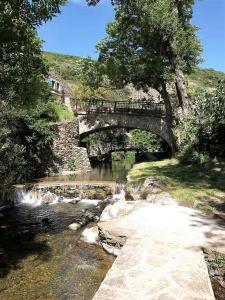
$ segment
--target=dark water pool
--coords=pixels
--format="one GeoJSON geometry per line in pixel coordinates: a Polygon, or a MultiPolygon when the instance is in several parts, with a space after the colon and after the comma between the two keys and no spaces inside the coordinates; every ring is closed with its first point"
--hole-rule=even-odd
{"type": "Polygon", "coordinates": [[[104,278],[107,271],[113,262],[113,258],[105,253],[100,247],[87,244],[79,241],[81,231],[75,232],[68,229],[68,225],[77,220],[83,214],[83,210],[87,208],[87,204],[75,204],[64,203],[55,205],[44,205],[35,207],[20,205],[6,212],[0,218],[0,299],[16,299],[65,299],[87,300],[92,298],[104,278]]]}

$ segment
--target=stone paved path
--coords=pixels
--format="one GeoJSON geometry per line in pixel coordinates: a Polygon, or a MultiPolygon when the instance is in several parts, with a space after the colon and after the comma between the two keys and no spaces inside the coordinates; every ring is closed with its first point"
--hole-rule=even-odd
{"type": "Polygon", "coordinates": [[[126,236],[127,240],[121,251],[93,299],[94,300],[161,300],[210,300],[214,299],[206,265],[202,251],[202,247],[214,249],[221,252],[225,252],[225,228],[221,227],[215,219],[206,216],[191,209],[174,205],[157,205],[146,202],[125,202],[120,208],[117,218],[104,222],[99,223],[100,229],[116,236],[126,236]],[[129,210],[129,214],[124,212],[129,210]]]}

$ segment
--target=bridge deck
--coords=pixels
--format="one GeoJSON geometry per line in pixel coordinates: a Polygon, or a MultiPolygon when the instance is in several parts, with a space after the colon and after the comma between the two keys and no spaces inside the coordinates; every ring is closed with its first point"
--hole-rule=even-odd
{"type": "Polygon", "coordinates": [[[76,109],[77,113],[81,115],[88,114],[97,113],[120,114],[150,115],[161,115],[159,116],[165,115],[165,107],[163,103],[157,103],[150,101],[143,100],[131,101],[121,101],[99,100],[88,100],[83,103],[83,104],[76,107],[76,109]]]}

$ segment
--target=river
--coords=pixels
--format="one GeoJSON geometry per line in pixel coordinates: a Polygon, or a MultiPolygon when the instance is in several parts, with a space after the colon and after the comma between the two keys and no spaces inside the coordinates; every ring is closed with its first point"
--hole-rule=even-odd
{"type": "MultiPolygon", "coordinates": [[[[100,246],[92,245],[87,244],[79,240],[82,229],[76,232],[68,229],[68,225],[74,222],[81,217],[85,209],[92,205],[90,202],[81,202],[77,204],[67,203],[60,203],[53,205],[34,205],[34,203],[28,203],[24,204],[21,200],[15,207],[6,211],[0,216],[0,299],[4,300],[41,299],[66,299],[87,300],[92,299],[99,286],[113,262],[114,258],[104,252],[100,246]]],[[[66,182],[71,180],[83,181],[125,181],[127,172],[133,164],[124,164],[120,162],[115,162],[112,167],[106,167],[96,168],[85,174],[78,174],[69,176],[46,178],[39,181],[44,182],[48,181],[54,183],[54,181],[66,182]]]]}

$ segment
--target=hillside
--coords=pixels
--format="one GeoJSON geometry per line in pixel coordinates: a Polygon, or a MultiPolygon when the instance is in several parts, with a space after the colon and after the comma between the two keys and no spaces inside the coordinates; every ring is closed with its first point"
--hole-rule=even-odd
{"type": "Polygon", "coordinates": [[[215,70],[211,68],[196,68],[196,70],[191,74],[187,76],[189,86],[192,87],[198,87],[204,89],[210,90],[215,88],[220,80],[224,80],[225,78],[225,73],[218,71],[215,70]]]}
{"type": "Polygon", "coordinates": [[[77,79],[79,75],[80,67],[82,60],[82,58],[80,57],[68,55],[53,53],[47,52],[43,52],[43,55],[45,59],[47,64],[49,67],[53,67],[56,71],[60,73],[64,80],[75,80],[77,79]]]}
{"type": "Polygon", "coordinates": [[[75,101],[78,102],[91,97],[94,97],[98,99],[106,99],[104,100],[119,99],[126,100],[130,96],[128,89],[117,89],[112,87],[107,79],[102,82],[100,87],[96,87],[93,83],[91,78],[93,78],[93,82],[97,78],[97,74],[91,77],[90,75],[91,73],[95,74],[95,61],[88,58],[84,58],[75,56],[46,52],[42,52],[48,66],[54,68],[62,77],[66,82],[73,92],[75,96],[75,101]]]}
{"type": "MultiPolygon", "coordinates": [[[[75,93],[78,100],[82,100],[83,97],[89,97],[92,92],[93,94],[93,89],[90,89],[81,82],[82,73],[84,69],[83,68],[83,64],[84,58],[70,55],[59,54],[47,52],[43,52],[44,57],[48,65],[56,70],[57,70],[75,93]]],[[[199,88],[210,91],[216,87],[219,80],[225,79],[225,73],[212,69],[196,68],[192,74],[186,76],[188,83],[189,92],[192,92],[199,88]]],[[[111,87],[106,83],[102,89],[102,87],[96,90],[96,96],[104,99],[110,99],[115,98],[126,99],[131,95],[128,89],[117,90],[111,87]]]]}

